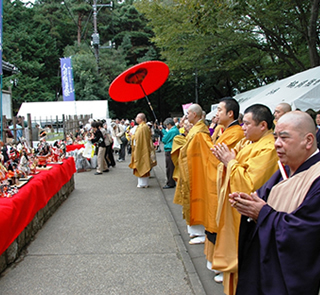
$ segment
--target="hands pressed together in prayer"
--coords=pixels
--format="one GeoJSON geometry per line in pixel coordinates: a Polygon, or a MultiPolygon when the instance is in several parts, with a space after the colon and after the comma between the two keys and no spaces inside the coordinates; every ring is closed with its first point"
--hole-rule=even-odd
{"type": "Polygon", "coordinates": [[[210,149],[217,159],[225,165],[226,168],[228,164],[231,160],[236,158],[236,155],[234,150],[229,150],[228,146],[224,143],[220,143],[216,145],[213,146],[215,147],[210,149]]]}
{"type": "MultiPolygon", "coordinates": [[[[240,192],[240,193],[236,192],[229,195],[229,199],[231,206],[235,208],[242,215],[244,215],[256,221],[258,218],[261,208],[267,203],[258,196],[256,192],[252,193],[249,195],[245,193],[240,192]]],[[[227,168],[228,163],[232,160],[236,158],[236,154],[233,149],[229,150],[228,146],[224,143],[220,143],[211,148],[212,152],[220,162],[222,162],[227,168]]]]}
{"type": "Polygon", "coordinates": [[[236,192],[235,193],[229,194],[229,203],[230,201],[232,207],[236,208],[238,212],[242,215],[244,215],[251,218],[255,221],[257,220],[261,209],[266,203],[265,201],[258,197],[258,196],[256,192],[250,194],[250,195],[240,192],[241,193],[236,192]]]}

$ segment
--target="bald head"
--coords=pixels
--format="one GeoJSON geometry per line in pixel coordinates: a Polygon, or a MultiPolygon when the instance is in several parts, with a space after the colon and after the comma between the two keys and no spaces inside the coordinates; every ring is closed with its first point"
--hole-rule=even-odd
{"type": "Polygon", "coordinates": [[[203,111],[200,105],[196,104],[192,104],[188,109],[188,121],[193,124],[196,124],[202,117],[202,111],[203,111]]]}
{"type": "Polygon", "coordinates": [[[139,113],[136,117],[136,118],[135,120],[138,125],[139,125],[143,122],[146,122],[146,117],[144,113],[139,113]]]}
{"type": "Polygon", "coordinates": [[[198,104],[193,104],[189,107],[188,111],[189,110],[193,112],[197,114],[196,115],[200,118],[201,118],[203,113],[202,113],[203,111],[200,105],[198,104]]]}
{"type": "Polygon", "coordinates": [[[303,136],[308,133],[312,133],[315,137],[316,135],[316,127],[314,122],[310,115],[304,112],[300,111],[291,111],[293,112],[289,112],[284,115],[279,119],[278,124],[280,123],[284,123],[288,124],[294,128],[299,134],[303,136]]]}
{"type": "Polygon", "coordinates": [[[280,118],[276,125],[274,134],[275,138],[275,147],[279,158],[282,163],[289,166],[291,175],[317,150],[316,131],[315,123],[309,114],[300,111],[288,112],[280,118]]]}
{"type": "Polygon", "coordinates": [[[282,110],[286,113],[292,111],[291,105],[287,103],[283,102],[284,103],[281,103],[277,106],[280,106],[282,110]]]}
{"type": "Polygon", "coordinates": [[[144,121],[146,121],[146,117],[144,113],[139,113],[138,116],[140,118],[144,121]]]}
{"type": "Polygon", "coordinates": [[[277,122],[280,118],[282,116],[286,113],[290,112],[292,109],[291,110],[291,105],[287,103],[283,102],[283,103],[278,104],[276,108],[275,109],[274,113],[275,121],[277,122]]]}

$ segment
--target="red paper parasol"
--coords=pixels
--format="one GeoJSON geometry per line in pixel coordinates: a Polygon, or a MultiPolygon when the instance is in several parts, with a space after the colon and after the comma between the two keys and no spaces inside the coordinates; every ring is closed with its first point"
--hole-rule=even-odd
{"type": "Polygon", "coordinates": [[[147,61],[134,66],[125,71],[116,78],[111,84],[109,88],[109,94],[112,99],[116,101],[123,102],[127,102],[137,100],[145,97],[156,119],[155,115],[147,95],[151,94],[162,86],[166,80],[169,74],[169,70],[168,66],[164,63],[159,61],[147,61]]]}

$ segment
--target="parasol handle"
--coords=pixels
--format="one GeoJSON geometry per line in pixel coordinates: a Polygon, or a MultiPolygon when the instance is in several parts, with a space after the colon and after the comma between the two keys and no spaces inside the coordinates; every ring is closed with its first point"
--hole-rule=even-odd
{"type": "Polygon", "coordinates": [[[139,84],[144,94],[148,104],[154,116],[155,120],[156,123],[157,119],[152,106],[151,103],[148,98],[144,90],[142,85],[141,84],[140,82],[139,84]]]}

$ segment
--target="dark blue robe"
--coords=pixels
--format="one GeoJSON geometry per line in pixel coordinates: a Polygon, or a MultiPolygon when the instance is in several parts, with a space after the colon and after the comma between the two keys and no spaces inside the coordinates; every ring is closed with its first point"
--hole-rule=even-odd
{"type": "MultiPolygon", "coordinates": [[[[248,217],[242,216],[239,237],[239,278],[236,295],[245,295],[265,294],[272,295],[318,295],[320,284],[320,175],[313,183],[300,206],[293,213],[277,212],[267,204],[261,209],[257,222],[248,222],[248,217]]],[[[258,190],[258,195],[266,201],[273,186],[282,180],[281,172],[277,171],[264,186],[258,190]]],[[[300,166],[295,174],[306,170],[320,160],[320,152],[309,159],[300,166]]]]}

